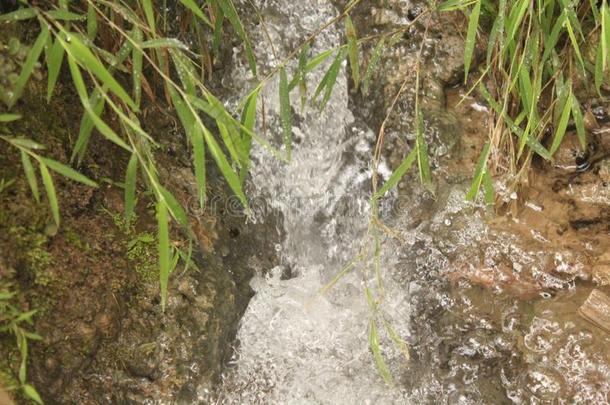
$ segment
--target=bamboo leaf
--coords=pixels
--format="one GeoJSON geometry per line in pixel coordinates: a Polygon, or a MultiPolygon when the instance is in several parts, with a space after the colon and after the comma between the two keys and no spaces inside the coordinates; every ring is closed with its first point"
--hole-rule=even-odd
{"type": "Polygon", "coordinates": [[[557,124],[555,133],[552,144],[550,150],[550,154],[552,155],[556,152],[562,141],[565,134],[569,119],[571,111],[572,105],[572,94],[570,90],[568,98],[563,108],[561,116],[558,124],[557,124]]]}
{"type": "Polygon", "coordinates": [[[243,126],[247,131],[242,130],[242,166],[240,172],[240,180],[243,185],[246,176],[250,165],[250,153],[252,141],[252,137],[247,132],[253,132],[256,124],[256,108],[259,91],[257,90],[250,95],[243,110],[241,120],[243,126]]]}
{"type": "Polygon", "coordinates": [[[91,187],[98,187],[98,184],[92,180],[78,172],[67,166],[62,164],[59,162],[49,158],[40,158],[45,163],[47,167],[56,172],[66,177],[91,187]]]}
{"type": "Polygon", "coordinates": [[[290,102],[287,75],[284,67],[281,67],[280,72],[279,96],[280,104],[280,115],[282,126],[284,143],[286,150],[287,158],[289,161],[291,157],[292,137],[292,114],[290,102]]]}
{"type": "Polygon", "coordinates": [[[385,37],[382,37],[378,42],[374,49],[369,62],[366,69],[363,81],[363,92],[365,95],[368,94],[370,81],[384,49],[385,43],[385,37]]]}
{"type": "Polygon", "coordinates": [[[156,32],[156,23],[152,1],[153,0],[141,0],[142,5],[147,22],[147,24],[151,31],[154,33],[156,32]]]}
{"type": "Polygon", "coordinates": [[[133,94],[136,105],[140,106],[141,102],[141,98],[142,84],[141,80],[143,63],[143,53],[141,49],[142,47],[143,35],[141,30],[137,27],[135,27],[133,33],[133,39],[136,44],[133,48],[132,65],[133,94]]]}
{"type": "Polygon", "coordinates": [[[59,226],[60,222],[59,207],[56,193],[53,181],[47,167],[43,161],[39,161],[39,167],[42,181],[44,186],[51,211],[56,225],[59,226]]]}
{"type": "Polygon", "coordinates": [[[193,0],[179,0],[186,8],[190,10],[200,19],[207,25],[213,29],[213,25],[200,8],[193,0]]]}
{"type": "Polygon", "coordinates": [[[490,145],[491,144],[487,143],[484,145],[475,169],[474,178],[472,183],[470,189],[465,198],[468,201],[474,201],[478,194],[486,172],[486,168],[487,162],[490,152],[490,145]]]}
{"type": "Polygon", "coordinates": [[[247,200],[242,188],[239,178],[232,169],[221,149],[212,135],[205,127],[202,127],[204,138],[211,154],[225,179],[234,193],[238,197],[245,209],[248,208],[247,200]]]}
{"type": "Polygon", "coordinates": [[[351,19],[348,14],[345,19],[346,35],[348,43],[348,56],[350,64],[352,76],[355,86],[356,91],[360,84],[360,69],[359,52],[359,48],[357,34],[356,30],[351,19]]]}
{"type": "Polygon", "coordinates": [[[572,105],[571,109],[580,145],[583,151],[586,151],[586,133],[584,124],[584,120],[580,104],[576,96],[572,92],[572,105]]]}
{"type": "Polygon", "coordinates": [[[417,120],[417,135],[416,139],[417,153],[417,157],[421,182],[429,191],[434,192],[432,180],[429,163],[428,152],[427,144],[424,135],[423,113],[419,112],[417,120]]]}
{"type": "Polygon", "coordinates": [[[254,76],[258,75],[257,74],[256,61],[254,55],[252,47],[242,23],[235,9],[233,2],[230,0],[216,0],[225,15],[235,30],[237,34],[242,40],[244,43],[246,51],[246,54],[250,68],[254,76]]]}
{"type": "Polygon", "coordinates": [[[71,54],[68,58],[69,65],[74,83],[81,100],[81,103],[85,109],[89,117],[93,122],[96,128],[109,140],[115,143],[125,149],[131,152],[131,148],[101,119],[91,107],[85,85],[79,69],[71,54]]]}
{"type": "Polygon", "coordinates": [[[87,17],[86,15],[74,13],[66,10],[56,9],[57,10],[52,10],[47,13],[49,16],[57,20],[70,21],[84,21],[87,17]]]}
{"type": "Polygon", "coordinates": [[[369,339],[369,345],[373,354],[376,366],[381,376],[387,385],[393,385],[391,374],[381,352],[380,343],[375,320],[371,320],[370,326],[369,339]]]}
{"type": "Polygon", "coordinates": [[[467,80],[468,74],[472,60],[473,55],[475,46],[477,30],[478,29],[482,0],[477,0],[471,13],[469,19],[466,41],[465,42],[464,59],[465,83],[467,80]]]}
{"type": "Polygon", "coordinates": [[[130,223],[135,212],[136,200],[137,171],[138,165],[138,158],[136,154],[137,153],[133,153],[130,158],[127,168],[125,178],[125,187],[124,191],[125,205],[125,219],[127,223],[130,223]]]}
{"type": "Polygon", "coordinates": [[[401,180],[404,175],[411,167],[415,161],[417,157],[417,149],[415,146],[411,151],[392,174],[388,180],[384,184],[381,189],[379,189],[373,198],[377,199],[382,197],[401,180]]]}
{"type": "Polygon", "coordinates": [[[33,386],[29,384],[23,384],[22,387],[25,396],[29,398],[38,404],[42,405],[44,403],[43,402],[39,394],[33,386]]]}
{"type": "Polygon", "coordinates": [[[93,4],[89,3],[87,7],[87,36],[91,41],[96,37],[98,29],[97,15],[93,4]]]}
{"type": "Polygon", "coordinates": [[[191,142],[193,146],[193,151],[194,171],[199,193],[200,206],[202,207],[205,205],[206,195],[206,178],[205,155],[205,149],[203,135],[201,128],[197,125],[196,125],[192,133],[191,142]]]}
{"type": "Polygon", "coordinates": [[[22,116],[18,114],[0,114],[0,123],[6,123],[15,121],[21,119],[22,116]]]}
{"type": "Polygon", "coordinates": [[[47,102],[50,102],[60,71],[64,56],[64,50],[60,42],[56,40],[51,46],[47,54],[48,81],[47,92],[47,102]]]}
{"type": "Polygon", "coordinates": [[[141,43],[141,49],[169,48],[176,48],[188,51],[189,50],[188,46],[181,41],[177,39],[173,38],[159,38],[157,39],[153,39],[145,41],[141,43]]]}
{"type": "Polygon", "coordinates": [[[65,33],[66,36],[64,40],[60,36],[56,37],[61,41],[64,48],[69,55],[88,71],[92,73],[109,89],[113,92],[123,101],[131,107],[136,112],[138,109],[137,105],[100,61],[91,51],[89,47],[84,44],[79,38],[77,34],[71,33],[65,33]]]}
{"type": "MultiPolygon", "coordinates": [[[[224,145],[228,151],[233,161],[239,166],[241,165],[241,160],[236,144],[239,145],[240,138],[236,130],[230,131],[226,125],[221,120],[216,122],[224,145]]],[[[235,128],[231,124],[230,128],[235,128]]]]}
{"type": "Polygon", "coordinates": [[[10,99],[9,103],[9,108],[11,108],[21,96],[26,85],[42,52],[44,47],[48,40],[49,36],[49,31],[46,25],[43,24],[40,33],[35,42],[30,49],[19,76],[14,86],[13,95],[10,99]]]}
{"type": "Polygon", "coordinates": [[[324,95],[320,104],[320,111],[324,108],[330,98],[334,86],[336,82],[337,77],[342,65],[343,60],[345,59],[346,53],[344,47],[337,52],[336,57],[319,84],[314,94],[313,99],[317,99],[323,89],[324,91],[324,95]]]}
{"type": "Polygon", "coordinates": [[[170,250],[169,229],[167,208],[163,200],[158,200],[156,206],[157,206],[158,236],[158,252],[159,260],[160,278],[161,304],[162,310],[164,313],[167,301],[169,276],[171,271],[170,262],[170,250]]]}
{"type": "Polygon", "coordinates": [[[22,8],[15,11],[8,13],[0,15],[0,22],[19,21],[29,19],[36,17],[36,11],[32,8],[22,8]]]}
{"type": "Polygon", "coordinates": [[[158,189],[164,201],[164,203],[167,207],[171,215],[185,228],[189,228],[189,222],[188,217],[182,206],[170,192],[162,186],[158,184],[158,189]]]}
{"type": "Polygon", "coordinates": [[[24,171],[28,183],[31,191],[36,201],[36,202],[40,203],[40,197],[36,175],[30,158],[24,150],[20,151],[21,155],[22,164],[24,171]]]}

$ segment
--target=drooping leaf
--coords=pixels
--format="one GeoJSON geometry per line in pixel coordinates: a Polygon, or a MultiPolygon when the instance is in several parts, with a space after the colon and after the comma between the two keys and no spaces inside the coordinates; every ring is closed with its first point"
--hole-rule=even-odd
{"type": "Polygon", "coordinates": [[[550,154],[552,155],[556,152],[560,145],[562,141],[566,131],[572,107],[572,93],[570,92],[567,100],[565,104],[559,121],[556,128],[555,133],[552,144],[550,148],[550,154]]]}
{"type": "Polygon", "coordinates": [[[142,83],[143,54],[142,47],[143,35],[141,30],[137,27],[135,27],[133,33],[133,39],[136,44],[133,49],[132,62],[133,95],[136,105],[140,106],[141,101],[142,83]]]}
{"type": "Polygon", "coordinates": [[[156,205],[157,210],[158,250],[160,276],[161,304],[163,312],[165,309],[167,301],[169,276],[171,271],[170,260],[169,220],[168,217],[167,208],[164,202],[159,200],[156,205]]]}
{"type": "Polygon", "coordinates": [[[220,147],[210,132],[203,126],[203,135],[209,150],[223,176],[236,196],[238,197],[244,208],[248,208],[247,200],[242,188],[241,182],[239,178],[232,169],[220,147]]]}
{"type": "Polygon", "coordinates": [[[41,177],[46,193],[48,202],[56,225],[59,226],[60,222],[59,207],[56,193],[54,184],[51,176],[44,162],[39,161],[39,166],[41,177]]]}
{"type": "Polygon", "coordinates": [[[358,39],[356,30],[351,19],[348,14],[345,19],[346,33],[348,44],[348,56],[352,75],[352,79],[354,82],[356,90],[357,90],[360,84],[360,71],[359,48],[358,39]]]}
{"type": "Polygon", "coordinates": [[[21,155],[22,164],[27,181],[31,191],[35,199],[38,204],[40,201],[40,197],[36,175],[31,160],[29,156],[24,150],[20,151],[21,155]]]}
{"type": "Polygon", "coordinates": [[[29,398],[38,404],[42,405],[43,403],[42,399],[37,391],[32,385],[28,384],[23,384],[22,387],[25,396],[29,398]]]}
{"type": "Polygon", "coordinates": [[[67,53],[82,66],[95,75],[102,83],[135,111],[139,111],[137,105],[112,75],[92,52],[90,48],[81,41],[78,34],[64,32],[65,38],[63,40],[61,35],[57,37],[61,42],[67,53]]]}
{"type": "Polygon", "coordinates": [[[40,158],[45,163],[47,167],[56,172],[66,177],[91,187],[98,187],[98,184],[92,180],[71,168],[59,162],[49,158],[40,158]]]}
{"type": "Polygon", "coordinates": [[[193,151],[194,171],[198,189],[200,205],[202,208],[205,204],[206,196],[206,178],[205,155],[205,148],[204,144],[203,133],[199,125],[196,125],[192,133],[191,142],[193,146],[193,151]]]}
{"type": "Polygon", "coordinates": [[[280,103],[280,116],[282,125],[284,144],[286,150],[287,158],[289,161],[291,157],[292,139],[292,115],[289,94],[287,75],[284,67],[281,67],[280,72],[279,97],[280,103]]]}
{"type": "Polygon", "coordinates": [[[199,6],[192,0],[179,0],[183,5],[184,6],[191,11],[200,19],[207,25],[212,28],[213,28],[213,26],[209,19],[205,15],[199,6]]]}
{"type": "Polygon", "coordinates": [[[378,42],[374,49],[369,62],[366,69],[363,81],[363,92],[365,95],[368,94],[370,81],[373,75],[375,69],[379,61],[385,46],[385,37],[382,37],[378,42]]]}
{"type": "Polygon", "coordinates": [[[0,22],[19,21],[29,19],[36,17],[36,11],[32,8],[22,8],[15,11],[8,13],[0,15],[0,22]]]}
{"type": "Polygon", "coordinates": [[[477,0],[470,15],[469,19],[467,35],[465,43],[464,57],[464,61],[465,81],[467,81],[468,74],[472,60],[473,55],[475,46],[477,30],[478,30],[479,20],[481,9],[482,0],[477,0]]]}
{"type": "Polygon", "coordinates": [[[135,211],[136,201],[137,170],[138,166],[138,158],[136,154],[137,153],[133,153],[129,161],[126,172],[125,179],[124,197],[125,201],[125,219],[128,224],[131,221],[135,211]]]}
{"type": "Polygon", "coordinates": [[[572,92],[572,108],[571,106],[572,115],[576,128],[577,134],[581,148],[584,152],[586,149],[586,133],[585,129],[584,120],[580,104],[576,96],[572,92]]]}
{"type": "Polygon", "coordinates": [[[390,371],[384,358],[382,354],[375,320],[371,320],[370,326],[369,339],[369,345],[373,354],[376,366],[381,376],[387,385],[392,385],[392,379],[390,371]]]}
{"type": "Polygon", "coordinates": [[[49,29],[43,24],[40,33],[35,42],[30,49],[21,70],[19,77],[14,85],[13,94],[9,102],[9,108],[12,107],[21,96],[28,81],[34,69],[36,63],[39,59],[44,47],[48,40],[49,36],[49,29]]]}
{"type": "Polygon", "coordinates": [[[375,199],[380,198],[400,181],[404,175],[411,167],[415,161],[417,157],[417,149],[415,146],[409,153],[384,184],[377,192],[374,196],[375,199]]]}
{"type": "Polygon", "coordinates": [[[252,142],[252,138],[247,132],[254,132],[256,121],[256,109],[259,90],[257,90],[250,95],[247,101],[242,114],[241,122],[246,131],[242,129],[242,167],[240,173],[240,179],[243,186],[243,184],[248,171],[250,163],[250,151],[252,142]]]}
{"type": "Polygon", "coordinates": [[[21,119],[22,116],[18,114],[0,114],[0,123],[6,123],[15,121],[21,119]]]}
{"type": "Polygon", "coordinates": [[[417,135],[416,139],[417,151],[417,157],[421,183],[432,192],[434,191],[429,163],[427,144],[424,135],[424,130],[423,115],[420,111],[417,118],[417,129],[416,127],[417,135]]]}
{"type": "Polygon", "coordinates": [[[246,56],[251,70],[254,76],[257,76],[257,70],[255,56],[251,44],[241,21],[236,11],[232,0],[216,0],[225,15],[233,27],[238,36],[240,37],[244,44],[246,51],[246,56]]]}
{"type": "Polygon", "coordinates": [[[485,143],[476,166],[475,169],[474,178],[470,188],[466,196],[466,201],[473,201],[477,198],[481,185],[483,182],[485,174],[487,171],[486,167],[490,152],[490,143],[485,143]]]}
{"type": "Polygon", "coordinates": [[[333,89],[344,59],[345,59],[346,53],[345,49],[341,48],[337,53],[336,57],[319,84],[314,94],[313,98],[315,101],[324,89],[324,95],[321,101],[319,107],[321,111],[326,105],[332,94],[333,89]]]}
{"type": "Polygon", "coordinates": [[[48,80],[47,91],[47,102],[50,102],[51,97],[56,84],[64,57],[64,50],[60,42],[55,40],[49,49],[47,55],[48,80]]]}

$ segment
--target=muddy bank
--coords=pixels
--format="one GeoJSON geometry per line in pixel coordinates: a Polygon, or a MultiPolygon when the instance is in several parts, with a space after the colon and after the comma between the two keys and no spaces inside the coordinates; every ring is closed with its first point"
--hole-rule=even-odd
{"type": "MultiPolygon", "coordinates": [[[[141,403],[147,401],[175,401],[190,403],[197,399],[197,387],[214,385],[232,352],[231,347],[239,320],[252,294],[248,282],[255,269],[272,267],[274,260],[273,242],[279,237],[279,228],[272,218],[265,223],[248,224],[239,205],[215,168],[208,167],[209,206],[202,212],[193,201],[195,182],[188,166],[188,151],[173,129],[175,117],[148,105],[150,119],[145,128],[171,153],[159,154],[161,177],[189,211],[195,239],[191,267],[180,263],[171,278],[169,303],[164,314],[160,312],[154,208],[146,196],[140,196],[137,208],[137,222],[127,225],[123,219],[123,191],[121,185],[127,160],[117,147],[93,135],[81,171],[101,183],[96,190],[54,175],[62,218],[61,227],[54,227],[46,201],[37,204],[32,197],[22,171],[18,153],[4,146],[0,153],[0,179],[15,181],[0,194],[0,290],[16,292],[13,303],[23,311],[37,309],[31,329],[41,335],[43,341],[30,341],[27,380],[37,388],[46,403],[141,403]]],[[[52,102],[46,105],[44,82],[33,80],[25,96],[12,111],[28,118],[1,127],[2,134],[27,137],[47,146],[44,155],[62,162],[68,162],[82,112],[76,97],[61,80],[52,102]]],[[[11,335],[3,334],[0,347],[0,374],[3,386],[16,389],[20,357],[11,335]]],[[[188,240],[176,225],[172,233],[174,242],[188,252],[188,240]]]]}

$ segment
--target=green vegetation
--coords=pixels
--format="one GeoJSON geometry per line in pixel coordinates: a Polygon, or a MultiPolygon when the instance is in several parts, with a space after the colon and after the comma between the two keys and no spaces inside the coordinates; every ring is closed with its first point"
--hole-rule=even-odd
{"type": "MultiPolygon", "coordinates": [[[[133,2],[104,0],[32,2],[24,1],[18,10],[0,16],[0,23],[37,25],[36,38],[27,47],[15,38],[0,46],[0,99],[9,111],[0,115],[0,124],[9,130],[0,139],[17,153],[34,200],[46,199],[55,225],[60,226],[60,207],[54,177],[58,175],[94,188],[99,183],[74,169],[84,165],[91,137],[100,135],[119,149],[127,163],[124,176],[124,219],[128,225],[134,218],[137,198],[146,193],[154,198],[158,234],[132,235],[127,248],[129,260],[143,260],[138,272],[142,279],[159,276],[162,309],[167,303],[169,276],[180,258],[190,261],[190,253],[180,252],[171,242],[173,220],[187,236],[192,237],[187,213],[159,176],[157,157],[163,140],[148,132],[142,123],[144,106],[164,104],[175,113],[190,149],[200,206],[206,203],[206,159],[209,155],[247,213],[249,209],[243,186],[249,167],[252,142],[256,141],[281,161],[291,160],[293,115],[290,101],[297,88],[302,106],[308,101],[323,109],[329,100],[344,62],[348,61],[353,86],[364,94],[369,93],[374,70],[383,54],[412,24],[438,12],[464,12],[468,18],[464,55],[464,81],[488,103],[496,120],[480,153],[467,199],[476,200],[482,187],[487,204],[495,202],[492,177],[508,175],[514,188],[524,180],[534,155],[550,161],[561,144],[571,120],[575,126],[582,150],[586,152],[587,142],[583,119],[582,96],[607,91],[610,66],[610,13],[607,1],[574,2],[566,0],[527,1],[451,0],[430,6],[407,26],[361,38],[349,14],[362,0],[350,0],[344,10],[299,45],[265,77],[259,78],[254,53],[246,31],[231,0],[205,0],[205,8],[193,0],[175,1],[175,10],[152,0],[133,2]],[[45,157],[45,146],[30,138],[10,135],[11,123],[22,118],[17,103],[32,76],[40,76],[40,71],[46,72],[46,100],[53,98],[62,71],[69,73],[73,91],[78,95],[83,112],[78,135],[71,146],[69,163],[45,157]],[[260,81],[239,104],[239,111],[229,111],[206,85],[206,78],[212,74],[210,61],[219,57],[224,27],[230,27],[243,46],[250,71],[260,81]],[[279,79],[280,116],[283,142],[281,151],[256,132],[257,99],[262,87],[277,75],[279,79]],[[344,23],[346,43],[310,56],[311,44],[322,30],[339,23],[344,23]],[[329,66],[312,94],[308,94],[307,75],[325,62],[329,66]],[[182,11],[194,17],[181,31],[168,28],[168,21],[182,11]],[[361,55],[364,43],[375,45],[366,66],[361,55]],[[190,47],[186,38],[192,35],[203,40],[190,47]],[[152,273],[152,263],[158,263],[157,273],[152,273]],[[293,59],[297,63],[292,72],[289,66],[293,59]],[[156,243],[156,254],[149,250],[156,243]]],[[[378,297],[368,285],[364,288],[373,313],[369,341],[378,367],[387,382],[392,379],[381,355],[379,332],[382,328],[408,357],[406,346],[377,309],[383,290],[379,264],[381,225],[377,216],[377,203],[416,164],[421,182],[434,194],[433,176],[430,167],[419,97],[419,60],[416,67],[415,144],[384,185],[374,175],[371,224],[364,247],[356,259],[376,273],[378,297]]],[[[394,99],[380,128],[373,163],[375,174],[380,161],[386,123],[409,82],[405,80],[394,99]]],[[[352,261],[332,283],[357,266],[352,261]]],[[[44,256],[35,251],[33,260],[43,267],[44,256]]],[[[34,398],[29,386],[20,378],[25,394],[34,398]]],[[[0,193],[14,180],[1,179],[0,193]]],[[[18,336],[20,349],[26,344],[18,336]]],[[[37,283],[49,282],[37,276],[37,283]]],[[[21,324],[27,317],[10,324],[21,324]]]]}
{"type": "Polygon", "coordinates": [[[11,334],[14,338],[19,354],[19,367],[17,379],[13,379],[11,375],[6,376],[2,376],[4,382],[14,381],[14,386],[7,386],[8,390],[20,389],[24,396],[32,400],[37,403],[42,404],[42,400],[34,387],[27,382],[28,341],[33,340],[40,340],[43,338],[27,329],[27,325],[32,325],[32,318],[37,311],[36,310],[22,311],[17,303],[14,302],[17,295],[13,288],[5,285],[0,285],[0,334],[11,334]]]}

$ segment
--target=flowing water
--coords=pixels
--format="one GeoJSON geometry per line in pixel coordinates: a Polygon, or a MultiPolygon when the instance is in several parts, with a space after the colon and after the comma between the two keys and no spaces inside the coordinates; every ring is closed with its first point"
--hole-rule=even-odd
{"type": "MultiPolygon", "coordinates": [[[[251,283],[255,293],[242,320],[234,353],[217,400],[221,403],[443,403],[607,403],[610,399],[609,337],[580,318],[576,310],[590,291],[592,286],[576,286],[575,277],[548,281],[549,291],[526,301],[464,282],[450,283],[447,276],[455,262],[472,263],[477,256],[489,267],[502,261],[512,263],[514,271],[536,271],[548,260],[545,252],[521,248],[512,235],[489,228],[485,211],[464,202],[467,181],[445,181],[434,199],[414,180],[400,196],[390,196],[380,213],[394,232],[382,239],[381,264],[384,286],[379,313],[411,347],[409,362],[381,330],[382,352],[395,382],[386,385],[377,369],[368,342],[372,314],[364,293],[364,285],[373,285],[376,281],[358,265],[325,294],[318,293],[360,250],[367,240],[372,155],[376,135],[350,108],[346,74],[343,68],[327,106],[321,111],[309,105],[302,109],[297,97],[292,97],[294,145],[290,164],[280,162],[261,147],[254,148],[250,192],[258,221],[264,221],[266,215],[281,215],[283,239],[276,246],[282,264],[274,268],[259,268],[251,283]]],[[[266,22],[249,27],[259,63],[267,71],[309,34],[336,15],[336,9],[325,0],[298,1],[254,0],[266,22]]],[[[258,128],[272,139],[282,139],[279,117],[278,80],[263,87],[259,113],[264,109],[265,123],[258,128]]],[[[253,83],[238,53],[232,75],[223,83],[241,97],[253,83]]],[[[341,44],[341,32],[331,27],[319,35],[313,46],[313,53],[341,44]]],[[[309,75],[310,91],[323,78],[324,66],[309,75]]],[[[383,180],[390,174],[385,159],[379,169],[383,180]]]]}

